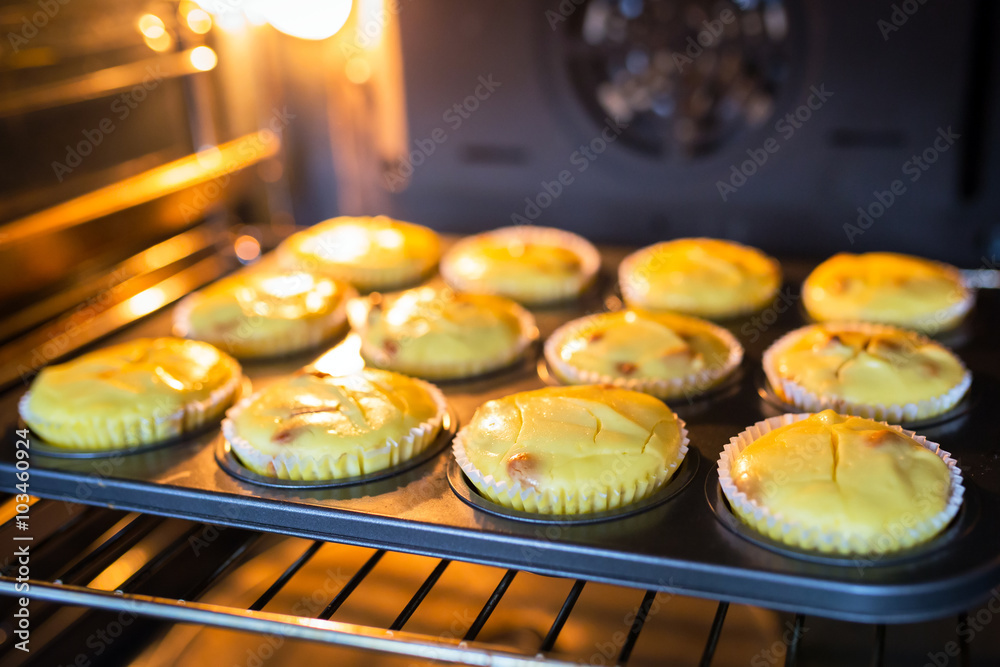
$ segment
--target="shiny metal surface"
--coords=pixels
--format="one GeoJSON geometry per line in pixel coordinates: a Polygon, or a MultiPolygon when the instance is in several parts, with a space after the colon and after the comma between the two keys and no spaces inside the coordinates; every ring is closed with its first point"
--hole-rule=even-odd
{"type": "MultiPolygon", "coordinates": [[[[923,433],[956,454],[979,510],[945,546],[905,563],[889,559],[858,560],[845,568],[781,554],[743,540],[715,518],[704,493],[722,444],[749,424],[771,415],[775,409],[758,397],[752,374],[766,345],[802,320],[795,307],[774,308],[771,326],[757,316],[729,325],[748,348],[738,389],[707,400],[672,405],[687,422],[693,444],[689,456],[701,458],[694,481],[674,498],[647,511],[618,521],[590,525],[542,526],[480,512],[457,498],[446,480],[447,453],[396,477],[354,487],[320,490],[267,488],[234,479],[216,465],[212,433],[148,454],[81,461],[34,458],[33,491],[41,495],[229,525],[585,579],[753,604],[846,620],[898,623],[941,617],[973,606],[1000,582],[1000,535],[992,527],[1000,513],[1000,486],[992,467],[998,425],[991,409],[998,402],[997,359],[986,324],[999,305],[993,292],[981,294],[980,304],[967,329],[968,342],[957,349],[975,374],[973,410],[956,420],[930,427],[923,433]]],[[[441,385],[462,422],[488,398],[544,385],[534,364],[525,364],[481,380],[441,385]]],[[[615,303],[610,276],[623,251],[606,250],[604,282],[573,306],[537,312],[542,336],[570,317],[615,303]]],[[[245,367],[257,388],[314,360],[307,356],[245,367]]],[[[164,333],[169,332],[169,313],[161,313],[130,328],[113,340],[164,333]]],[[[23,391],[15,388],[0,398],[0,410],[8,425],[13,425],[14,405],[23,391]]],[[[786,262],[792,297],[809,266],[786,262]]],[[[0,468],[10,469],[9,457],[0,468]]]]}

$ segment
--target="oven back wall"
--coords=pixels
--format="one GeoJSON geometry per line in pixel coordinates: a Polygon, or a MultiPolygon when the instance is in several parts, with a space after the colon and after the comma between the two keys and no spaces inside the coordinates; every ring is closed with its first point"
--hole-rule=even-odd
{"type": "Polygon", "coordinates": [[[762,46],[738,6],[695,2],[399,2],[411,155],[395,168],[409,175],[408,184],[387,183],[392,212],[447,231],[468,232],[520,221],[571,228],[599,242],[643,243],[688,234],[728,237],[752,243],[775,253],[823,256],[840,250],[896,249],[974,266],[992,250],[1000,199],[987,188],[1000,148],[995,139],[996,112],[988,93],[996,79],[997,48],[975,27],[996,26],[996,10],[969,0],[948,3],[913,0],[914,12],[901,18],[890,2],[826,1],[740,3],[758,9],[766,30],[779,37],[762,46]],[[635,70],[630,51],[605,34],[603,43],[593,43],[595,20],[635,42],[639,67],[659,62],[669,80],[657,90],[675,93],[653,122],[640,127],[652,114],[632,113],[629,131],[647,130],[659,148],[603,130],[602,115],[615,98],[594,81],[579,82],[581,68],[608,72],[611,85],[621,81],[621,70],[635,70]],[[729,17],[728,6],[742,32],[735,38],[749,53],[740,62],[744,68],[757,68],[759,91],[747,93],[745,79],[726,82],[724,50],[701,33],[729,17]],[[719,120],[718,137],[693,152],[681,139],[699,122],[699,95],[708,92],[719,120]],[[710,42],[701,54],[688,50],[686,36],[710,42]],[[744,105],[744,121],[726,124],[732,105],[744,105]],[[670,39],[657,41],[657,31],[672,31],[670,39]],[[602,132],[610,141],[600,154],[602,132]],[[641,13],[626,21],[621,11],[641,13]]]}

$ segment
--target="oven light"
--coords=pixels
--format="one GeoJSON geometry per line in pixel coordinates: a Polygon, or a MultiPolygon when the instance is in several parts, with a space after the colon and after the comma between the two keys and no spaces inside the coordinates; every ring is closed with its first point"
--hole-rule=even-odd
{"type": "Polygon", "coordinates": [[[196,8],[187,13],[186,22],[189,28],[194,32],[198,34],[205,34],[212,28],[212,20],[209,14],[203,9],[196,8]]]}
{"type": "Polygon", "coordinates": [[[320,40],[328,38],[337,33],[346,23],[352,8],[352,0],[268,0],[262,7],[264,15],[272,26],[279,31],[291,36],[311,40],[320,40]]]}
{"type": "Polygon", "coordinates": [[[207,71],[213,69],[217,63],[217,57],[214,51],[210,47],[204,46],[199,46],[192,50],[190,54],[190,61],[195,68],[201,71],[207,71]]]}
{"type": "Polygon", "coordinates": [[[141,33],[147,38],[154,40],[158,39],[166,33],[163,21],[159,17],[152,14],[146,14],[139,19],[138,26],[141,33]]]}
{"type": "Polygon", "coordinates": [[[248,235],[242,235],[236,239],[234,246],[235,253],[241,262],[246,263],[253,261],[260,255],[261,250],[259,242],[253,237],[248,235]]]}

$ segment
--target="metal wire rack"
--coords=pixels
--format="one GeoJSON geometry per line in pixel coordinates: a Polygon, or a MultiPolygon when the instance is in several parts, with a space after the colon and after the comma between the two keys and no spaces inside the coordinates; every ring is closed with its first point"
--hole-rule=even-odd
{"type": "MultiPolygon", "coordinates": [[[[271,583],[249,606],[226,606],[199,600],[221,579],[259,552],[255,546],[273,534],[235,529],[218,530],[201,523],[39,499],[31,508],[33,539],[31,543],[30,586],[32,627],[41,628],[64,605],[120,614],[301,639],[331,645],[408,656],[415,659],[476,665],[573,664],[557,653],[558,639],[588,582],[575,580],[534,654],[478,641],[480,633],[520,572],[507,569],[462,637],[449,638],[405,631],[406,625],[453,561],[441,558],[387,628],[339,622],[334,617],[388,552],[375,549],[314,617],[267,611],[267,606],[325,545],[324,541],[310,541],[292,562],[272,576],[271,583]],[[150,538],[154,531],[170,534],[111,591],[112,580],[99,581],[99,575],[150,538]]],[[[652,589],[644,593],[612,664],[627,665],[658,592],[652,589]]],[[[731,604],[719,600],[701,651],[699,666],[712,665],[731,604]]],[[[797,613],[782,661],[788,666],[800,664],[800,639],[805,632],[806,617],[797,613]]],[[[59,628],[59,642],[45,650],[71,648],[85,636],[86,625],[79,619],[59,628]]],[[[0,594],[17,596],[18,564],[9,558],[3,563],[0,594]]],[[[885,626],[875,626],[870,665],[883,665],[885,650],[885,626]]],[[[16,532],[13,518],[0,526],[0,541],[16,532]]],[[[969,664],[966,642],[960,642],[959,665],[969,664]]],[[[5,627],[8,639],[12,629],[5,627]]]]}

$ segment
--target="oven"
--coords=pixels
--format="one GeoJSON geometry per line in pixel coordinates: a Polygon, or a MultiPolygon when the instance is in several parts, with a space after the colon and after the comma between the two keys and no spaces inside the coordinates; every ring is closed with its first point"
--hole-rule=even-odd
{"type": "MultiPolygon", "coordinates": [[[[0,388],[1,665],[288,665],[321,660],[346,665],[478,664],[699,665],[992,665],[1000,663],[1000,421],[1000,358],[996,350],[1000,248],[1000,125],[997,9],[988,1],[870,3],[817,0],[327,0],[22,0],[0,3],[0,388]],[[669,500],[644,512],[604,523],[528,522],[487,508],[442,446],[399,475],[334,489],[274,488],[232,475],[216,429],[144,453],[68,458],[35,446],[18,419],[17,403],[40,369],[115,342],[171,334],[171,311],[182,297],[264,257],[289,235],[333,216],[381,214],[427,225],[451,244],[465,235],[517,223],[570,229],[599,245],[603,267],[580,301],[534,310],[542,340],[569,319],[622,306],[616,267],[634,247],[683,236],[727,237],[779,257],[785,278],[777,301],[729,327],[747,350],[736,379],[708,397],[670,404],[688,423],[693,445],[669,500]],[[910,253],[956,264],[977,291],[976,307],[962,327],[941,337],[974,373],[971,395],[961,413],[925,428],[956,457],[966,478],[967,499],[943,546],[902,559],[800,559],[754,540],[725,507],[714,468],[723,444],[748,425],[781,411],[767,394],[760,361],[767,346],[804,322],[801,283],[814,265],[838,251],[910,253]]],[[[443,385],[454,427],[486,400],[550,382],[539,348],[503,373],[443,385]]],[[[316,352],[244,365],[255,389],[308,365],[350,363],[358,354],[350,337],[316,352]]]]}

